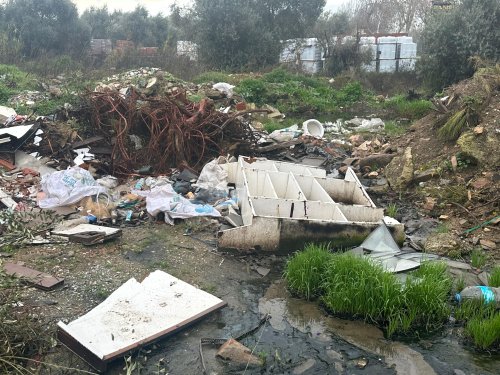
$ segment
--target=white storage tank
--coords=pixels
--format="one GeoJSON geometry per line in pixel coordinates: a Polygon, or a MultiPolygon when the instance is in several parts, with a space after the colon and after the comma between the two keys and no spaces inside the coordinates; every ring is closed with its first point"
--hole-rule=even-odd
{"type": "Polygon", "coordinates": [[[382,73],[392,73],[396,72],[396,64],[397,60],[393,59],[394,60],[379,60],[379,72],[382,73]]]}
{"type": "Polygon", "coordinates": [[[412,43],[413,41],[411,36],[399,36],[401,37],[397,37],[397,43],[402,43],[400,44],[407,43],[412,43]]]}
{"type": "Polygon", "coordinates": [[[416,60],[415,58],[411,58],[407,59],[399,59],[398,62],[398,71],[413,71],[415,70],[416,60]]]}
{"type": "Polygon", "coordinates": [[[415,43],[404,43],[399,45],[399,58],[403,59],[416,58],[417,54],[417,44],[415,43]]]}
{"type": "Polygon", "coordinates": [[[375,44],[376,42],[376,38],[372,36],[362,36],[364,37],[360,37],[360,44],[363,45],[375,44]]]}
{"type": "MultiPolygon", "coordinates": [[[[389,59],[395,59],[396,57],[396,43],[393,43],[389,44],[378,44],[378,59],[384,60],[389,59]]],[[[381,39],[380,37],[379,40],[381,39]]]]}
{"type": "Polygon", "coordinates": [[[394,44],[398,42],[398,38],[397,37],[387,36],[385,37],[379,37],[377,43],[380,44],[394,44]]]}
{"type": "Polygon", "coordinates": [[[376,72],[377,64],[377,62],[375,61],[371,61],[370,63],[364,64],[362,65],[362,69],[367,72],[376,72]]]}
{"type": "Polygon", "coordinates": [[[372,60],[376,60],[377,58],[377,45],[373,44],[365,44],[367,45],[362,45],[360,46],[360,50],[363,54],[364,53],[368,51],[371,53],[371,58],[372,60]]]}

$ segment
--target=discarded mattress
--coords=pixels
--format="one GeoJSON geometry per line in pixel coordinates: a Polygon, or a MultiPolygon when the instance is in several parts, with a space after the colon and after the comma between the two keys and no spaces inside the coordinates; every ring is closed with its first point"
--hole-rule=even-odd
{"type": "Polygon", "coordinates": [[[398,242],[402,243],[405,237],[403,225],[394,219],[384,216],[383,209],[375,206],[352,169],[348,169],[344,180],[325,177],[327,172],[323,169],[296,164],[244,157],[240,157],[238,162],[225,164],[228,169],[228,184],[235,184],[243,222],[243,226],[229,229],[219,232],[219,247],[229,249],[275,251],[290,252],[301,248],[306,242],[329,242],[334,246],[358,246],[375,229],[382,223],[386,224],[398,242]]]}
{"type": "Polygon", "coordinates": [[[106,300],[83,316],[66,325],[62,322],[58,322],[58,339],[65,345],[99,371],[104,371],[108,363],[127,353],[161,338],[174,333],[199,320],[208,314],[225,306],[225,302],[216,297],[170,275],[162,271],[157,270],[149,275],[140,283],[133,279],[129,280],[110,295],[106,300]]]}

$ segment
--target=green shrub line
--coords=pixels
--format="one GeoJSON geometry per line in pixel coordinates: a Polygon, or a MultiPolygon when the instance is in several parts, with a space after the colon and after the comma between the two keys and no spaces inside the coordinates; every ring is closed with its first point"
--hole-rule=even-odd
{"type": "Polygon", "coordinates": [[[388,337],[399,335],[409,335],[434,332],[441,328],[446,323],[453,311],[456,320],[465,324],[465,332],[479,349],[488,349],[500,342],[499,315],[493,304],[485,305],[480,301],[466,301],[454,308],[450,303],[453,284],[444,262],[423,262],[417,270],[410,272],[404,282],[370,258],[356,256],[349,253],[333,253],[329,251],[329,246],[309,244],[304,250],[296,253],[288,260],[284,274],[289,290],[294,294],[309,300],[317,298],[332,314],[343,317],[348,316],[368,321],[384,329],[388,337]]]}
{"type": "Polygon", "coordinates": [[[397,117],[407,118],[412,120],[419,119],[423,117],[431,111],[432,107],[432,103],[428,100],[421,99],[415,100],[409,100],[403,95],[397,95],[387,100],[382,104],[383,108],[394,111],[397,117]]]}

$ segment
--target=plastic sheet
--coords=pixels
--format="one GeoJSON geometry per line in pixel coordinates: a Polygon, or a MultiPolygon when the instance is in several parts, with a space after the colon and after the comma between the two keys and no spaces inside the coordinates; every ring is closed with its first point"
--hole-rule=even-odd
{"type": "Polygon", "coordinates": [[[107,192],[106,188],[99,185],[88,171],[79,167],[71,167],[66,170],[59,171],[43,176],[41,184],[42,189],[46,194],[46,198],[39,201],[40,208],[51,208],[65,206],[78,202],[85,197],[89,196],[102,194],[107,192]]]}

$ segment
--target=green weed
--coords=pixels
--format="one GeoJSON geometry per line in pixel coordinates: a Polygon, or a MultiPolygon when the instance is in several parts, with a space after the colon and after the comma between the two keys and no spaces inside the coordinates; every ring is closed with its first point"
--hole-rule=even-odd
{"type": "Polygon", "coordinates": [[[386,321],[388,317],[393,316],[401,304],[401,286],[393,275],[387,272],[379,265],[367,258],[358,257],[348,254],[334,255],[332,260],[328,263],[325,276],[325,292],[323,296],[323,301],[329,310],[338,314],[347,314],[377,322],[386,321]]]}
{"type": "Polygon", "coordinates": [[[398,207],[395,203],[392,203],[388,205],[386,209],[386,215],[391,217],[395,219],[397,214],[399,209],[398,207]]]}
{"type": "Polygon", "coordinates": [[[328,263],[332,256],[327,245],[316,245],[310,244],[302,251],[297,253],[288,260],[284,274],[286,280],[290,289],[295,293],[304,297],[308,300],[318,295],[321,291],[324,273],[328,263]]]}
{"type": "Polygon", "coordinates": [[[465,287],[465,280],[463,276],[462,276],[456,280],[455,285],[455,289],[457,292],[461,292],[465,287]]]}
{"type": "Polygon", "coordinates": [[[228,74],[223,72],[217,71],[208,71],[210,72],[205,72],[201,74],[200,74],[193,78],[193,82],[198,84],[205,83],[212,83],[225,82],[234,84],[234,79],[228,74]]]}
{"type": "Polygon", "coordinates": [[[439,223],[435,230],[436,233],[449,233],[450,229],[448,225],[446,223],[440,222],[442,223],[439,223]]]}
{"type": "Polygon", "coordinates": [[[406,133],[407,129],[407,126],[403,124],[399,123],[395,121],[388,121],[386,122],[385,123],[385,133],[390,136],[398,136],[406,133]]]}
{"type": "Polygon", "coordinates": [[[486,263],[487,257],[486,253],[481,249],[477,248],[472,251],[471,256],[471,265],[475,268],[481,269],[486,263]]]}
{"type": "Polygon", "coordinates": [[[492,287],[500,287],[500,266],[495,266],[491,272],[488,279],[488,285],[492,287]]]}
{"type": "Polygon", "coordinates": [[[421,118],[431,111],[432,105],[430,101],[426,100],[408,100],[405,96],[401,95],[396,95],[383,103],[383,107],[390,110],[394,111],[396,116],[411,119],[417,119],[421,118]]]}
{"type": "Polygon", "coordinates": [[[255,79],[251,78],[242,80],[238,86],[237,86],[236,90],[246,101],[255,103],[255,104],[260,106],[267,103],[267,98],[268,90],[267,86],[263,80],[259,79],[255,79]]]}
{"type": "Polygon", "coordinates": [[[467,324],[465,330],[467,334],[471,337],[477,347],[484,350],[494,347],[496,344],[500,344],[500,312],[496,312],[486,319],[485,318],[478,316],[471,319],[467,324]]]}

